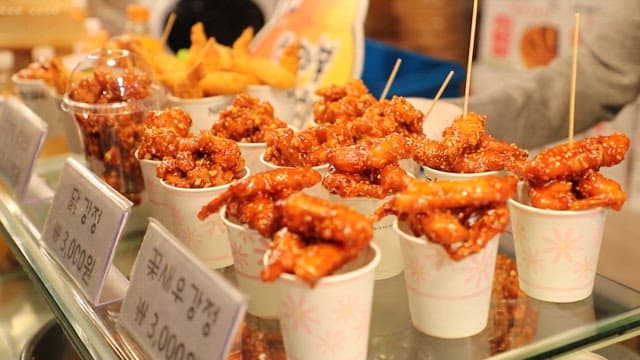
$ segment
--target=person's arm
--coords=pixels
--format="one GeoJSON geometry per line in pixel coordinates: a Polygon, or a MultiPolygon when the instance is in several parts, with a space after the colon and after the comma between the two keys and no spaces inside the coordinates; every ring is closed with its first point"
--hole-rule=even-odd
{"type": "MultiPolygon", "coordinates": [[[[617,0],[607,2],[597,21],[584,38],[579,50],[576,95],[575,132],[583,131],[599,121],[613,118],[622,107],[635,99],[640,90],[640,0],[617,0]]],[[[516,143],[525,148],[531,148],[567,137],[568,129],[571,65],[571,55],[567,54],[547,67],[531,71],[516,82],[507,82],[499,88],[484,94],[479,93],[469,99],[469,111],[487,115],[487,131],[497,138],[516,143]]]]}

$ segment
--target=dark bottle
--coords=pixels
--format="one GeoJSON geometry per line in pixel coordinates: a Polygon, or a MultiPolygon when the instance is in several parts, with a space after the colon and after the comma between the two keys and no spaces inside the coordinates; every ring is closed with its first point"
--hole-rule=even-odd
{"type": "Polygon", "coordinates": [[[179,0],[173,10],[177,16],[167,42],[170,48],[174,51],[184,48],[189,48],[191,44],[190,39],[190,30],[195,23],[202,22],[207,36],[214,36],[217,42],[228,46],[232,44],[247,26],[253,26],[255,33],[265,24],[265,17],[261,10],[253,1],[247,0],[179,0]]]}

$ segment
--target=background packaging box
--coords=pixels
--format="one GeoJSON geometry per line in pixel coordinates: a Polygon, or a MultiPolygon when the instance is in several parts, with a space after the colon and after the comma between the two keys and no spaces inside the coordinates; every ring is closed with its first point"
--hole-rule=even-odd
{"type": "Polygon", "coordinates": [[[571,52],[572,32],[575,12],[580,13],[580,31],[583,36],[601,9],[606,6],[606,2],[595,0],[485,0],[482,4],[482,17],[480,21],[479,47],[477,60],[492,67],[509,70],[518,70],[529,69],[547,64],[559,55],[571,52]]]}

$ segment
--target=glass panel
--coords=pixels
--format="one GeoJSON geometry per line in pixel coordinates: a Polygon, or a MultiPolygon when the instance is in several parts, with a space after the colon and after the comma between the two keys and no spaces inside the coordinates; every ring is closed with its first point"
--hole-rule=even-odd
{"type": "MultiPolygon", "coordinates": [[[[555,304],[524,297],[514,300],[494,300],[489,324],[485,330],[476,336],[454,340],[439,339],[422,334],[412,326],[409,314],[403,274],[376,282],[369,345],[369,359],[429,359],[433,358],[480,359],[491,357],[498,359],[538,356],[547,357],[632,330],[640,326],[640,293],[600,275],[597,276],[593,295],[579,302],[564,304],[555,304]]],[[[119,311],[119,304],[94,309],[73,287],[69,286],[65,274],[42,250],[37,241],[50,202],[46,201],[19,206],[0,189],[0,221],[6,236],[13,239],[13,248],[20,252],[24,269],[37,279],[36,283],[50,303],[63,328],[83,357],[90,358],[132,358],[141,355],[134,345],[114,327],[119,311]]],[[[260,319],[247,315],[246,327],[241,336],[243,352],[257,354],[262,352],[273,357],[283,352],[277,321],[260,319]]],[[[134,233],[121,240],[118,246],[115,264],[125,275],[129,273],[141,241],[142,233],[134,233]]],[[[511,233],[505,233],[501,240],[500,253],[509,257],[513,256],[511,233]]],[[[51,186],[55,183],[55,176],[44,174],[51,186]]],[[[234,279],[232,268],[226,268],[225,272],[229,279],[234,279]]],[[[51,169],[55,167],[45,163],[45,168],[51,169]]]]}

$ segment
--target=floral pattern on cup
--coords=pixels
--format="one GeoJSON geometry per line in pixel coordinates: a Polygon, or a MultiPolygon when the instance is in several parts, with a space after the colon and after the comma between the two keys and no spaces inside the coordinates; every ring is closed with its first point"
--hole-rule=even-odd
{"type": "Polygon", "coordinates": [[[263,318],[277,318],[278,310],[276,291],[276,284],[264,282],[260,279],[260,273],[263,267],[263,258],[269,246],[270,240],[261,235],[256,231],[225,217],[225,208],[220,209],[220,216],[212,216],[221,219],[227,230],[233,259],[237,282],[240,290],[247,294],[249,298],[249,303],[247,311],[252,315],[263,318]]]}
{"type": "MultiPolygon", "coordinates": [[[[381,253],[381,257],[380,264],[376,267],[375,274],[376,281],[390,278],[399,275],[403,269],[402,255],[397,236],[393,229],[393,223],[396,217],[394,216],[386,216],[374,223],[374,236],[373,241],[378,247],[381,253]]],[[[390,199],[390,198],[377,199],[373,198],[362,197],[344,198],[336,194],[328,194],[328,199],[335,203],[341,203],[354,209],[362,214],[369,215],[377,208],[390,199]]]]}
{"type": "Polygon", "coordinates": [[[442,246],[426,239],[413,236],[406,222],[395,220],[394,229],[399,236],[404,266],[404,274],[412,322],[419,331],[432,336],[443,338],[461,338],[474,335],[482,331],[487,325],[499,236],[494,237],[482,250],[459,261],[452,260],[442,246]]]}
{"type": "Polygon", "coordinates": [[[525,293],[540,300],[556,302],[574,302],[585,298],[592,294],[606,216],[606,211],[602,208],[580,211],[561,211],[538,209],[511,199],[509,202],[520,286],[525,293]]]}
{"type": "MultiPolygon", "coordinates": [[[[161,184],[164,189],[164,197],[168,206],[168,219],[165,226],[198,257],[210,268],[217,269],[228,266],[233,264],[233,260],[226,226],[224,225],[220,216],[210,216],[203,220],[198,219],[197,214],[203,206],[216,196],[227,189],[232,183],[206,188],[181,188],[170,185],[161,180],[161,184]]],[[[249,175],[249,170],[245,167],[243,179],[249,175]]]]}
{"type": "Polygon", "coordinates": [[[288,359],[365,359],[367,354],[369,326],[371,314],[374,280],[374,270],[380,260],[378,248],[373,243],[361,257],[346,265],[340,273],[323,278],[312,288],[291,274],[283,274],[277,282],[279,297],[279,319],[288,359]]]}

